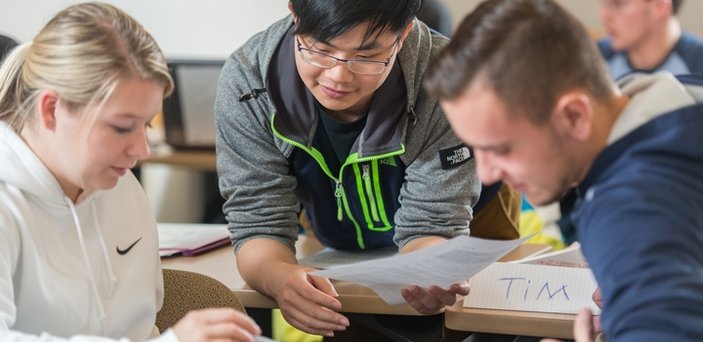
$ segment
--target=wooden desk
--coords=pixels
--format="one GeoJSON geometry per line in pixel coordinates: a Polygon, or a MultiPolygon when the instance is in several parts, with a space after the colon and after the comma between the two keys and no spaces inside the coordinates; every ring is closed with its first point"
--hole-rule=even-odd
{"type": "Polygon", "coordinates": [[[152,153],[148,158],[140,162],[139,164],[154,163],[176,166],[202,171],[216,171],[216,156],[214,150],[200,150],[178,151],[174,150],[168,146],[160,146],[153,148],[152,153]]]}
{"type": "MultiPolygon", "coordinates": [[[[234,292],[245,307],[258,308],[277,308],[277,303],[271,298],[259,293],[248,287],[237,271],[235,256],[231,247],[227,246],[193,257],[185,257],[179,256],[162,259],[162,266],[166,268],[190,271],[207,275],[220,281],[229,287],[234,292]]],[[[359,313],[371,313],[405,315],[420,315],[407,304],[395,306],[388,305],[370,289],[354,283],[338,281],[333,281],[343,307],[342,312],[359,313]]],[[[311,239],[301,235],[296,243],[297,257],[301,258],[314,253],[322,249],[322,245],[315,239],[311,239]]]]}
{"type": "MultiPolygon", "coordinates": [[[[235,256],[231,247],[227,246],[193,257],[185,257],[179,256],[162,259],[163,268],[184,270],[204,274],[219,280],[235,292],[239,299],[245,307],[258,308],[277,308],[277,303],[271,298],[259,293],[248,287],[237,271],[235,256]]],[[[339,299],[342,304],[342,311],[353,313],[369,313],[403,315],[420,315],[407,304],[394,306],[386,304],[379,296],[369,289],[358,284],[341,281],[333,281],[335,288],[339,294],[339,299]]],[[[322,245],[315,239],[311,239],[301,235],[296,243],[297,256],[299,259],[314,253],[322,249],[322,245]]],[[[501,260],[506,261],[527,255],[531,255],[545,250],[544,245],[526,244],[521,246],[501,260]]]]}
{"type": "Polygon", "coordinates": [[[452,330],[520,335],[527,336],[549,337],[573,339],[572,325],[576,316],[569,314],[545,313],[520,311],[468,308],[463,307],[463,301],[459,300],[456,304],[445,311],[445,327],[452,330]]]}
{"type": "MultiPolygon", "coordinates": [[[[174,257],[163,259],[162,264],[164,268],[185,270],[204,274],[219,280],[233,290],[245,307],[260,308],[277,308],[277,303],[271,298],[259,293],[248,287],[237,271],[235,256],[231,247],[225,247],[194,257],[174,257]]],[[[388,305],[370,289],[350,282],[333,281],[343,307],[342,312],[361,313],[370,313],[408,315],[420,315],[407,304],[395,306],[388,305]]],[[[322,249],[322,245],[315,239],[311,239],[301,235],[296,243],[297,257],[301,258],[314,253],[322,249]]]]}

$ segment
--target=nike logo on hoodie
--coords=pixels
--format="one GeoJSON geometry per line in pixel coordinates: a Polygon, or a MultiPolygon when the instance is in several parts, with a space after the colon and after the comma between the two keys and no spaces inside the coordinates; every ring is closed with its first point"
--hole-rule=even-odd
{"type": "Polygon", "coordinates": [[[138,239],[130,245],[125,249],[121,249],[117,246],[116,245],[116,250],[119,255],[124,255],[128,253],[142,238],[141,236],[139,239],[138,239]]]}

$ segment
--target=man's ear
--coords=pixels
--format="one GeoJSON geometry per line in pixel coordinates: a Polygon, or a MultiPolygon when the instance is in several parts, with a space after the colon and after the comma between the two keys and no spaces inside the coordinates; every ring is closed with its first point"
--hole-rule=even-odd
{"type": "Polygon", "coordinates": [[[39,93],[38,99],[38,123],[40,127],[48,129],[53,131],[56,127],[56,113],[58,105],[59,99],[58,94],[54,91],[48,90],[44,90],[39,93]]]}
{"type": "Polygon", "coordinates": [[[411,20],[403,31],[400,37],[399,42],[398,50],[400,50],[402,48],[403,44],[409,33],[412,29],[414,27],[415,21],[416,20],[411,20]]]}
{"type": "Polygon", "coordinates": [[[657,18],[666,19],[670,17],[674,16],[673,9],[673,5],[671,0],[655,0],[653,1],[649,1],[649,4],[654,11],[657,18]]]}
{"type": "Polygon", "coordinates": [[[591,137],[593,129],[594,110],[591,98],[584,93],[577,91],[573,91],[562,95],[558,99],[552,114],[552,120],[559,131],[581,141],[589,139],[591,137]]]}
{"type": "Polygon", "coordinates": [[[292,2],[289,1],[288,6],[288,8],[293,17],[294,22],[298,23],[297,22],[297,17],[293,9],[293,5],[292,2]]]}

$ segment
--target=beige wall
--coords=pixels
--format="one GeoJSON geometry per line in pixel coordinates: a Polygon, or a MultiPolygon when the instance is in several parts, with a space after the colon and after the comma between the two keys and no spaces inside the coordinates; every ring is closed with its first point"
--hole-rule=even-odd
{"type": "MultiPolygon", "coordinates": [[[[240,1],[203,0],[102,0],[117,5],[135,17],[150,31],[166,54],[170,57],[191,58],[223,58],[252,35],[288,13],[287,0],[240,1]]],[[[0,0],[0,33],[5,33],[21,41],[29,40],[55,12],[69,4],[79,2],[84,0],[0,0]]],[[[582,19],[588,28],[593,31],[601,31],[598,15],[598,9],[602,0],[557,0],[582,19]]],[[[681,15],[684,28],[703,35],[703,20],[697,20],[703,12],[703,0],[685,0],[681,15]]],[[[455,26],[482,0],[442,0],[449,6],[454,16],[455,26]]]]}
{"type": "MultiPolygon", "coordinates": [[[[287,0],[266,0],[258,1],[236,0],[232,1],[214,0],[100,0],[116,5],[137,19],[155,38],[166,55],[171,58],[199,59],[200,58],[215,59],[225,58],[252,35],[268,26],[275,21],[288,14],[287,0]]],[[[43,24],[59,10],[71,4],[86,0],[0,0],[0,33],[5,33],[22,42],[29,40],[36,34],[43,24]]]]}
{"type": "MultiPolygon", "coordinates": [[[[602,0],[556,0],[559,2],[583,21],[588,29],[595,32],[601,32],[602,28],[598,16],[598,11],[602,0]]],[[[699,0],[689,0],[684,2],[680,11],[680,16],[683,27],[687,30],[695,32],[699,34],[703,34],[703,20],[699,20],[703,11],[703,1],[699,0]]],[[[479,0],[443,0],[448,6],[454,14],[454,23],[455,27],[471,10],[483,1],[479,0]]]]}

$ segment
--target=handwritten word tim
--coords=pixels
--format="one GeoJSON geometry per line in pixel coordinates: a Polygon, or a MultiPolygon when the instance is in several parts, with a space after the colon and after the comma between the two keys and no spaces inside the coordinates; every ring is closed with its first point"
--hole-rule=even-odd
{"type": "Polygon", "coordinates": [[[516,277],[507,277],[505,278],[499,278],[498,281],[507,281],[507,286],[505,294],[506,299],[509,300],[514,292],[518,296],[522,293],[522,300],[527,300],[531,298],[530,294],[534,294],[535,289],[539,289],[536,294],[534,300],[539,300],[543,298],[550,300],[554,299],[558,294],[562,294],[567,301],[571,300],[567,292],[567,285],[565,284],[555,287],[547,281],[540,287],[532,288],[534,292],[530,292],[532,281],[526,278],[516,277]],[[553,293],[552,289],[557,289],[553,293]],[[545,297],[541,296],[546,293],[545,297]]]}

